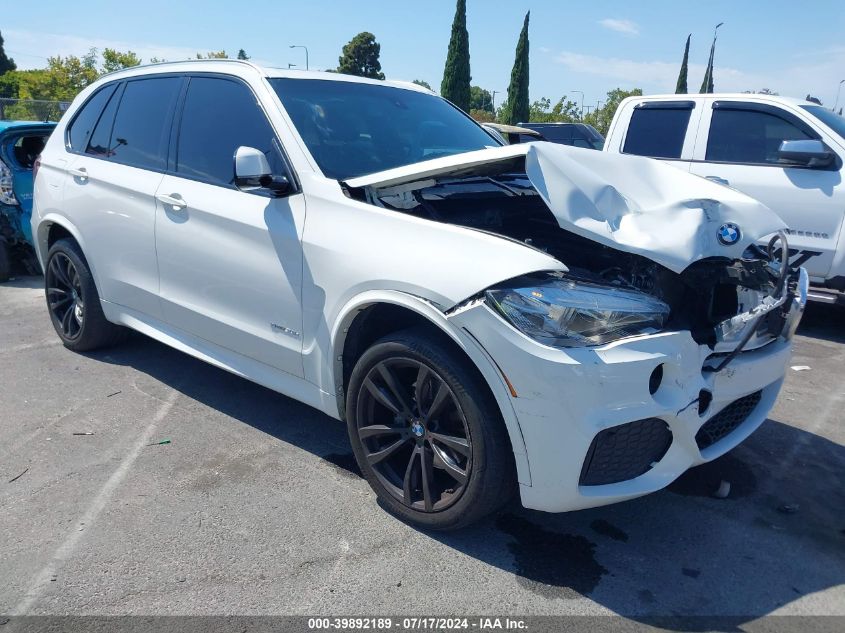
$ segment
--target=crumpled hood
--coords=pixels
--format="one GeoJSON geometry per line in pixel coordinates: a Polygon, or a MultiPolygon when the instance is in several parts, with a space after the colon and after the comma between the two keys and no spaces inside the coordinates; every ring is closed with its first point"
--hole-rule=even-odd
{"type": "Polygon", "coordinates": [[[352,187],[384,188],[436,177],[469,174],[498,162],[506,162],[524,156],[526,174],[561,226],[571,232],[622,251],[643,255],[678,273],[694,262],[707,257],[739,258],[748,246],[786,226],[782,220],[766,206],[739,192],[652,159],[570,147],[546,142],[523,144],[482,150],[431,160],[348,180],[346,184],[352,187]],[[726,246],[719,239],[720,228],[729,222],[739,227],[739,240],[726,246]]]}

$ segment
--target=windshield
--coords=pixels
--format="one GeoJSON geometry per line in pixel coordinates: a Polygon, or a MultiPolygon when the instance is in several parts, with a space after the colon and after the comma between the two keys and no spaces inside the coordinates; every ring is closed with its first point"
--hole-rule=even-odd
{"type": "Polygon", "coordinates": [[[837,114],[832,111],[820,106],[800,106],[805,110],[811,114],[837,133],[845,141],[845,118],[837,114]]]}
{"type": "Polygon", "coordinates": [[[383,85],[314,79],[273,78],[270,82],[319,167],[326,177],[342,180],[435,158],[496,146],[496,141],[470,118],[446,101],[434,95],[383,85]]]}

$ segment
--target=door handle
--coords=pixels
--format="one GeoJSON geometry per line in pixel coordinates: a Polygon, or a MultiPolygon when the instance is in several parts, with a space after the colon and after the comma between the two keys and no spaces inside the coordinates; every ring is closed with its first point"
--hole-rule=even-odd
{"type": "Polygon", "coordinates": [[[726,179],[721,177],[715,176],[706,176],[706,180],[707,179],[722,185],[729,186],[729,181],[726,179]]]}
{"type": "Polygon", "coordinates": [[[187,206],[187,202],[177,193],[168,195],[166,194],[158,194],[155,196],[157,200],[163,204],[168,206],[177,211],[185,209],[187,206]]]}
{"type": "Polygon", "coordinates": [[[68,169],[68,173],[73,177],[84,181],[88,179],[88,173],[85,167],[81,167],[77,169],[72,168],[68,169]]]}

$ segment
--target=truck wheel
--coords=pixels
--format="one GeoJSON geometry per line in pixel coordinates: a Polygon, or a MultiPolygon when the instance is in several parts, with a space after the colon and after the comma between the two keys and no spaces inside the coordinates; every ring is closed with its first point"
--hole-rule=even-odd
{"type": "Polygon", "coordinates": [[[79,247],[75,241],[65,238],[57,241],[48,252],[45,275],[45,286],[47,303],[52,323],[58,335],[66,347],[75,351],[87,351],[114,344],[125,337],[126,329],[106,321],[95,285],[86,261],[79,247]]]}
{"type": "Polygon", "coordinates": [[[400,518],[421,528],[444,530],[462,528],[497,510],[509,500],[515,488],[516,479],[510,440],[494,400],[471,364],[426,330],[414,329],[390,335],[378,341],[363,354],[354,367],[349,382],[347,413],[348,432],[358,465],[385,507],[400,518]]]}

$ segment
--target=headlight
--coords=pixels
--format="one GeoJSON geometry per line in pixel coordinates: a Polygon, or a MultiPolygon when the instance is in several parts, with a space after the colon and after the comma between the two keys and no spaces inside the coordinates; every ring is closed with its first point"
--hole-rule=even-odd
{"type": "Polygon", "coordinates": [[[13,187],[12,173],[4,161],[0,160],[0,202],[9,205],[17,205],[18,202],[14,194],[13,187]]]}
{"type": "Polygon", "coordinates": [[[544,344],[557,347],[579,347],[604,344],[624,337],[660,331],[668,318],[671,309],[667,304],[647,294],[631,289],[608,286],[562,276],[530,285],[486,291],[487,300],[516,328],[528,336],[544,344]]]}

